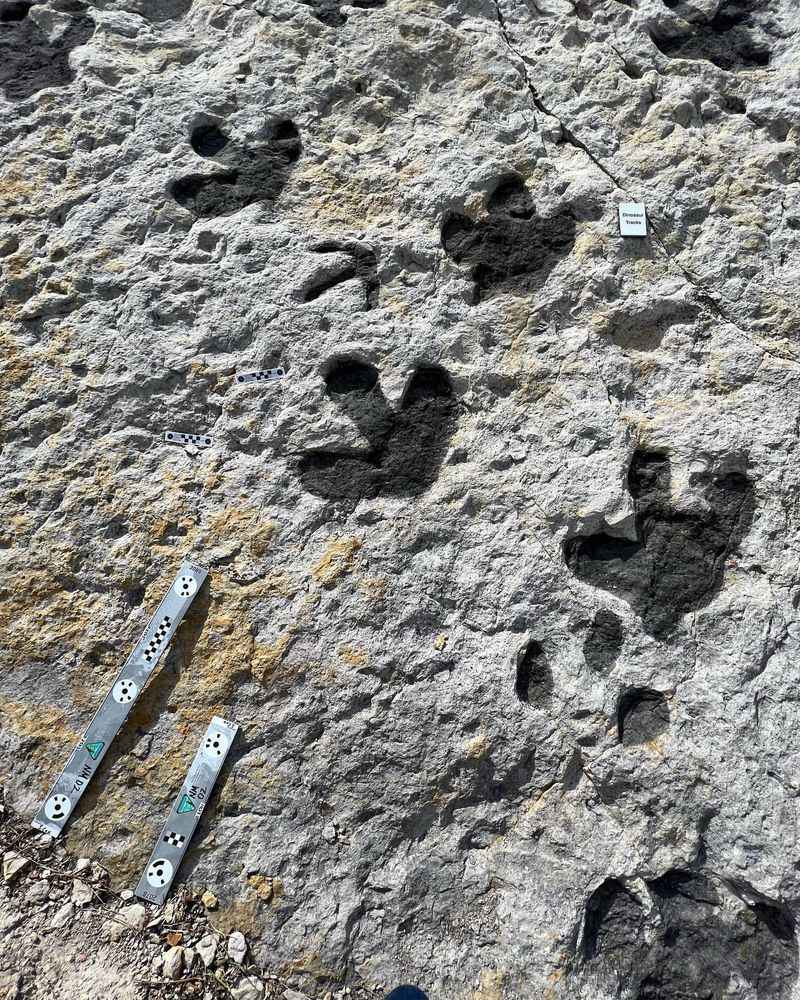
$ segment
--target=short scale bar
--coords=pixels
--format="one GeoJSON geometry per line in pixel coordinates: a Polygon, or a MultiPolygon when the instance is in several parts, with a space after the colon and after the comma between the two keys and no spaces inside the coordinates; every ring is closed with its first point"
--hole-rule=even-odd
{"type": "Polygon", "coordinates": [[[159,905],[164,902],[202,814],[238,729],[236,724],[215,716],[209,725],[198,749],[183,785],[174,802],[169,815],[135,891],[136,897],[159,905]]]}
{"type": "Polygon", "coordinates": [[[285,369],[281,367],[269,369],[237,373],[235,379],[238,384],[243,384],[255,382],[274,381],[285,377],[285,369]]]}
{"type": "Polygon", "coordinates": [[[212,437],[207,435],[188,434],[172,431],[167,431],[164,436],[164,440],[170,443],[185,445],[193,445],[197,447],[210,447],[213,443],[212,437]]]}
{"type": "Polygon", "coordinates": [[[78,801],[96,772],[110,744],[127,718],[140,693],[167,647],[207,575],[207,569],[186,559],[181,565],[177,576],[118,675],[114,683],[33,820],[31,826],[55,837],[59,836],[78,801]]]}

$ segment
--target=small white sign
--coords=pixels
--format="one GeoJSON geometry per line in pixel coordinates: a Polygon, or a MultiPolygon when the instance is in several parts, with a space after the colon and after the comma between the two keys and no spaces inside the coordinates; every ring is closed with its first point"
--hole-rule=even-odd
{"type": "Polygon", "coordinates": [[[618,206],[620,230],[621,237],[632,236],[643,237],[647,236],[647,224],[646,207],[644,203],[623,203],[618,206]]]}

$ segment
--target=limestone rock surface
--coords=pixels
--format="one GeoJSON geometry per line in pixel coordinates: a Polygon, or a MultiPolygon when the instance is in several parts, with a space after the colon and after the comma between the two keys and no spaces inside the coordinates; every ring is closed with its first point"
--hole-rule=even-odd
{"type": "Polygon", "coordinates": [[[215,931],[244,933],[252,960],[309,996],[414,983],[436,1000],[798,998],[800,585],[798,417],[800,406],[800,12],[793,0],[526,0],[0,0],[0,657],[0,779],[16,811],[32,816],[187,554],[210,568],[208,580],[69,823],[67,848],[103,862],[117,890],[134,886],[211,715],[233,718],[242,728],[178,877],[216,894],[215,931]],[[632,200],[647,205],[649,236],[621,239],[616,207],[632,200]],[[240,384],[237,373],[281,366],[284,379],[240,384]],[[211,437],[182,447],[164,439],[167,431],[211,437]]]}

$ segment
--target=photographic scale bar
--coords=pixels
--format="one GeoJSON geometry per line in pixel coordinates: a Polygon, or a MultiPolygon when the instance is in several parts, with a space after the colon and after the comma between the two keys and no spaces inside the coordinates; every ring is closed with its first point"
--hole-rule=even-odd
{"type": "Polygon", "coordinates": [[[183,785],[175,800],[135,891],[136,896],[148,902],[159,904],[164,902],[202,814],[238,729],[236,724],[214,716],[200,744],[183,785]]]}
{"type": "Polygon", "coordinates": [[[210,447],[213,442],[212,437],[205,435],[186,434],[172,431],[166,431],[164,437],[166,442],[184,445],[193,445],[197,447],[210,447]]]}
{"type": "Polygon", "coordinates": [[[281,367],[269,369],[237,373],[234,380],[239,384],[267,381],[274,381],[285,377],[285,369],[281,367]]]}
{"type": "Polygon", "coordinates": [[[32,822],[34,828],[56,837],[61,833],[69,817],[99,766],[111,742],[117,734],[207,576],[207,569],[186,559],[181,565],[177,576],[118,675],[111,689],[90,723],[32,822]]]}

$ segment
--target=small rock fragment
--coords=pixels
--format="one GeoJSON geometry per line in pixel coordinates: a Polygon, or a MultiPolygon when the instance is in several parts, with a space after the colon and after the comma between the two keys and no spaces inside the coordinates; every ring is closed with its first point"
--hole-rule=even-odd
{"type": "Polygon", "coordinates": [[[246,976],[240,982],[231,992],[235,1000],[262,1000],[264,993],[264,986],[261,981],[253,977],[246,976]]]}
{"type": "Polygon", "coordinates": [[[228,937],[227,952],[229,958],[238,964],[243,963],[247,950],[247,945],[243,934],[239,931],[235,931],[228,937]]]}
{"type": "Polygon", "coordinates": [[[46,879],[41,879],[33,883],[27,891],[25,898],[26,903],[38,904],[43,902],[48,898],[49,892],[49,887],[46,879]]]}
{"type": "Polygon", "coordinates": [[[77,860],[74,871],[76,875],[86,871],[90,869],[92,865],[91,858],[83,857],[77,860]]]}
{"type": "Polygon", "coordinates": [[[322,835],[326,842],[331,844],[336,842],[337,836],[336,828],[332,822],[323,827],[322,831],[322,835]]]}
{"type": "Polygon", "coordinates": [[[282,995],[284,1000],[311,1000],[306,994],[287,988],[282,995]]]}
{"type": "Polygon", "coordinates": [[[134,899],[134,894],[133,890],[126,889],[121,891],[120,896],[122,900],[127,901],[134,899]]]}
{"type": "Polygon", "coordinates": [[[185,948],[183,956],[184,968],[185,972],[189,973],[190,972],[196,956],[196,951],[192,948],[185,948]]]}
{"type": "Polygon", "coordinates": [[[128,930],[133,929],[140,931],[145,928],[147,921],[147,914],[145,908],[142,904],[136,903],[124,907],[119,910],[115,918],[106,924],[104,930],[111,941],[119,941],[124,933],[128,930]]]}
{"type": "Polygon", "coordinates": [[[213,935],[207,933],[196,945],[197,951],[205,968],[210,968],[213,963],[216,956],[217,948],[217,941],[213,935]]]}
{"type": "Polygon", "coordinates": [[[71,899],[73,903],[83,906],[88,904],[92,901],[94,893],[91,887],[85,881],[76,878],[73,882],[71,899]]]}
{"type": "Polygon", "coordinates": [[[165,977],[174,980],[180,978],[183,970],[183,949],[178,946],[169,948],[164,957],[163,972],[165,977]]]}
{"type": "Polygon", "coordinates": [[[201,901],[206,909],[211,910],[215,910],[218,904],[218,898],[210,891],[205,891],[201,897],[201,901]]]}
{"type": "Polygon", "coordinates": [[[62,928],[72,919],[74,908],[72,902],[66,902],[56,912],[52,918],[50,926],[53,928],[62,928]]]}
{"type": "Polygon", "coordinates": [[[147,921],[147,913],[143,904],[135,903],[128,906],[121,908],[118,915],[127,924],[140,931],[145,928],[147,921]]]}
{"type": "Polygon", "coordinates": [[[178,931],[171,931],[165,934],[166,939],[170,946],[176,946],[182,943],[183,936],[182,932],[178,931]]]}
{"type": "Polygon", "coordinates": [[[27,868],[30,863],[28,859],[23,857],[14,851],[8,851],[3,856],[3,875],[4,881],[10,883],[27,868]]]}

